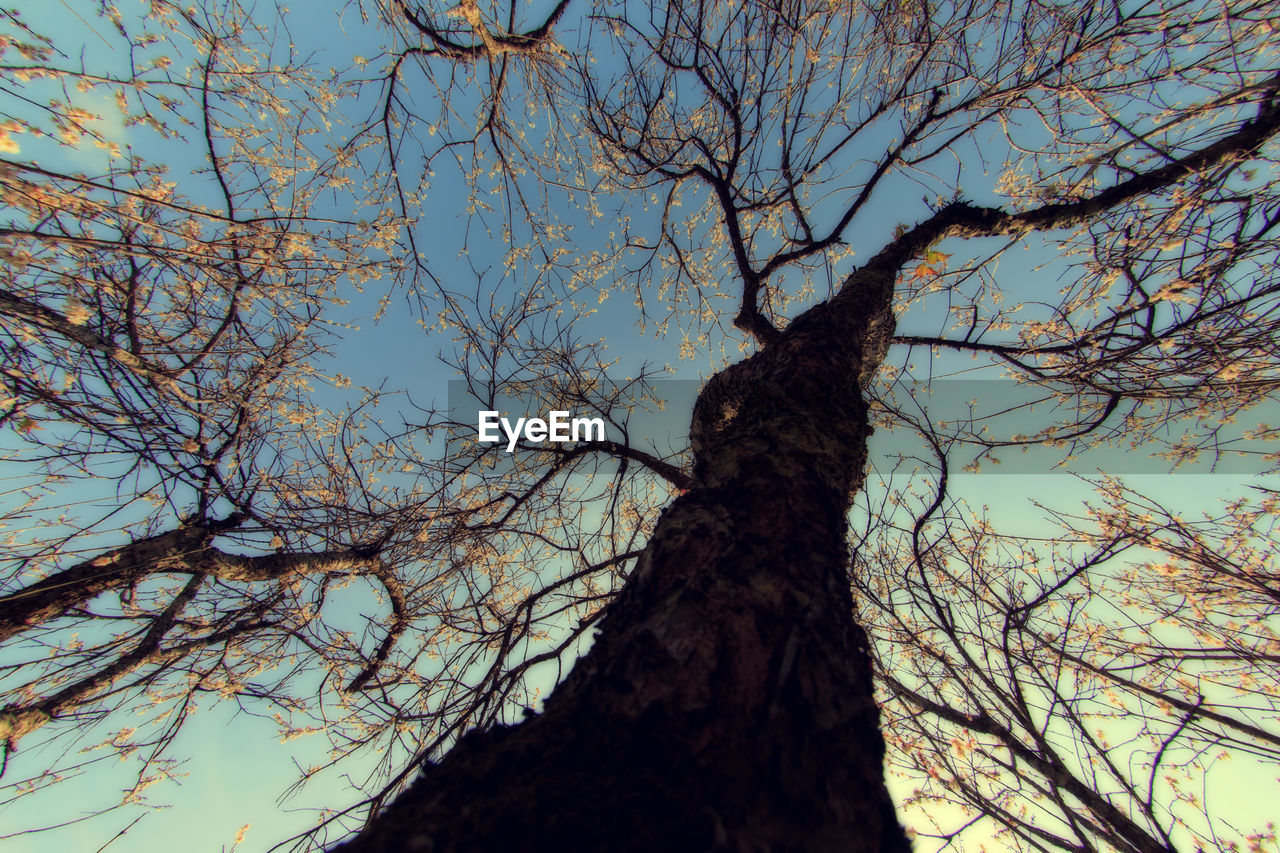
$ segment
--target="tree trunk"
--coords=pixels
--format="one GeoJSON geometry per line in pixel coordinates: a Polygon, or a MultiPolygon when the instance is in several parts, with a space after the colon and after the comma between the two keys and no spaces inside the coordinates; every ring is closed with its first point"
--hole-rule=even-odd
{"type": "Polygon", "coordinates": [[[861,482],[870,430],[858,380],[877,364],[891,328],[885,277],[863,273],[846,284],[861,286],[799,317],[771,347],[713,377],[698,399],[691,432],[695,461],[693,484],[665,512],[631,577],[609,609],[593,647],[547,701],[544,713],[515,726],[470,734],[396,800],[362,835],[339,848],[344,852],[545,850],[908,851],[882,778],[883,747],[866,638],[855,622],[847,573],[846,512],[861,482]]]}

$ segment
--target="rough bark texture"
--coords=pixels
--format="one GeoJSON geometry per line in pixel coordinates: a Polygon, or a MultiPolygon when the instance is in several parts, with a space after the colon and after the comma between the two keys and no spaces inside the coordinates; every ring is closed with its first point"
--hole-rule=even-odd
{"type": "Polygon", "coordinates": [[[517,726],[469,735],[407,790],[358,838],[340,847],[343,853],[402,851],[590,850],[909,851],[883,782],[883,749],[865,635],[854,622],[847,575],[846,510],[862,479],[869,428],[859,385],[877,363],[892,327],[887,301],[893,277],[872,265],[851,279],[840,297],[803,315],[767,350],[714,376],[696,404],[691,434],[696,460],[692,488],[668,508],[627,584],[604,618],[596,643],[547,702],[544,713],[517,726]]]}

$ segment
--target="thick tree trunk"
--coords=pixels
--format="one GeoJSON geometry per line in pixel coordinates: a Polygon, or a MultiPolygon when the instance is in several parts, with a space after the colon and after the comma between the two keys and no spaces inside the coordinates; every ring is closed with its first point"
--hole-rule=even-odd
{"type": "Polygon", "coordinates": [[[345,853],[388,851],[608,850],[909,851],[882,779],[883,748],[865,634],[854,622],[847,574],[846,515],[852,494],[861,484],[869,426],[857,379],[878,363],[889,328],[885,276],[865,275],[857,298],[821,305],[800,318],[770,348],[712,378],[695,408],[692,438],[696,460],[692,487],[668,508],[624,589],[610,607],[594,646],[547,701],[544,713],[513,727],[469,735],[393,803],[363,835],[339,848],[345,853]]]}

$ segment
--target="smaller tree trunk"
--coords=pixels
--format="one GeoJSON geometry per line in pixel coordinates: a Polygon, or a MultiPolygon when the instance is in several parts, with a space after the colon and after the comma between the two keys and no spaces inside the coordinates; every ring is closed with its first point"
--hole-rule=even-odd
{"type": "Polygon", "coordinates": [[[72,612],[105,591],[129,586],[148,576],[173,571],[190,571],[217,533],[234,528],[244,520],[244,516],[236,513],[221,521],[192,522],[149,537],[139,539],[62,570],[0,599],[0,642],[4,642],[27,629],[72,612]]]}

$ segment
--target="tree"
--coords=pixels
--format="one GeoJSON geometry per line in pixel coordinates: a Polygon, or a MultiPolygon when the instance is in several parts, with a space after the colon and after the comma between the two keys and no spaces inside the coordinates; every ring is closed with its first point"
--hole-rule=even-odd
{"type": "MultiPolygon", "coordinates": [[[[887,729],[900,748],[890,751],[933,782],[917,793],[925,802],[963,802],[1036,845],[1062,849],[1088,845],[1121,851],[1229,847],[1221,826],[1206,821],[1205,771],[1223,757],[1253,755],[1274,763],[1276,747],[1273,653],[1276,575],[1265,554],[1275,552],[1275,495],[1232,503],[1222,516],[1188,521],[1113,481],[1098,484],[1105,503],[1090,510],[1091,518],[1064,518],[1051,561],[966,514],[948,513],[925,547],[947,565],[931,575],[939,599],[960,605],[892,606],[907,597],[887,585],[901,578],[883,568],[865,573],[859,600],[883,601],[872,619],[889,647],[906,651],[881,675],[893,695],[887,729]],[[1118,567],[1121,555],[1140,550],[1146,554],[1118,567]]],[[[1271,831],[1261,826],[1250,842],[1263,850],[1271,831]]],[[[876,557],[882,567],[913,563],[876,557]]]]}
{"type": "MultiPolygon", "coordinates": [[[[1273,389],[1274,369],[1261,342],[1271,334],[1272,280],[1241,273],[1240,260],[1270,246],[1272,196],[1245,164],[1261,157],[1277,126],[1277,81],[1259,8],[1149,10],[1116,6],[858,7],[773,3],[721,5],[692,3],[597,13],[586,44],[609,43],[573,70],[603,181],[651,193],[662,214],[657,238],[624,224],[617,267],[647,307],[664,289],[678,308],[692,302],[694,331],[723,328],[717,283],[732,281],[739,294],[733,325],[750,336],[756,353],[712,376],[699,396],[690,430],[692,477],[661,518],[587,654],[534,721],[464,741],[345,850],[377,850],[408,843],[470,850],[528,838],[599,847],[651,848],[646,829],[699,846],[859,849],[902,845],[881,786],[866,646],[844,597],[846,511],[862,483],[870,424],[863,393],[893,343],[988,354],[1047,392],[1079,401],[1066,422],[1049,424],[1033,437],[973,438],[979,447],[1088,440],[1117,426],[1145,439],[1184,413],[1225,419],[1251,406],[1273,389]],[[1059,234],[1072,277],[1059,302],[1041,310],[987,305],[996,257],[1042,233],[1059,234]],[[833,269],[861,213],[899,171],[914,171],[937,200],[931,213],[889,235],[866,263],[839,279],[833,269]],[[978,204],[970,181],[949,181],[927,171],[979,139],[992,122],[1024,157],[1004,174],[1008,205],[978,204]],[[950,301],[966,335],[896,333],[895,317],[935,294],[950,301]],[[826,302],[787,311],[824,273],[832,283],[826,302]],[[1172,84],[1196,88],[1192,103],[1173,103],[1163,91],[1172,84]],[[864,138],[885,152],[867,161],[853,158],[864,138]],[[1248,56],[1245,72],[1216,64],[1248,56]],[[1042,126],[1018,139],[1027,118],[1042,126]]],[[[1169,849],[1173,828],[1121,772],[1119,793],[1096,771],[1053,760],[1053,743],[1022,689],[1012,711],[1034,737],[1032,747],[997,718],[991,663],[971,654],[953,667],[990,686],[969,711],[949,691],[940,698],[886,672],[886,682],[909,711],[1000,740],[1005,770],[1060,807],[1070,833],[1046,832],[958,776],[952,788],[1036,845],[1169,849]]],[[[948,496],[943,476],[932,504],[916,520],[908,563],[921,579],[907,589],[962,651],[950,591],[974,609],[993,596],[946,579],[981,553],[921,535],[948,496]]],[[[1132,540],[1125,534],[1040,590],[999,598],[1008,632],[1029,629],[1028,614],[1132,540]]],[[[498,116],[510,57],[476,49],[491,63],[487,120],[498,116]]],[[[1062,657],[1077,643],[1063,634],[1040,639],[1082,674],[1115,668],[1062,657]]],[[[1167,688],[1154,691],[1186,714],[1182,728],[1203,722],[1200,710],[1167,688]]],[[[1023,681],[1039,661],[1005,655],[1023,681]]],[[[436,33],[421,12],[405,11],[414,28],[436,33]]],[[[913,626],[900,632],[919,645],[927,635],[913,626]]],[[[1165,738],[1150,774],[1181,730],[1165,738]]]]}
{"type": "MultiPolygon", "coordinates": [[[[311,170],[330,186],[350,169],[367,175],[357,200],[377,217],[335,226],[327,284],[379,251],[390,284],[409,293],[427,326],[456,340],[452,363],[489,409],[516,395],[533,408],[599,412],[613,427],[609,439],[558,445],[524,440],[513,454],[468,440],[475,423],[428,410],[392,432],[341,414],[332,430],[290,430],[277,376],[237,382],[226,414],[171,416],[172,424],[219,422],[229,439],[169,503],[177,523],[106,550],[91,537],[40,558],[57,569],[52,581],[21,581],[5,602],[16,637],[60,619],[119,619],[102,594],[143,585],[149,604],[123,613],[135,628],[68,660],[92,672],[76,702],[104,711],[106,677],[147,666],[132,688],[179,681],[161,643],[197,685],[305,713],[300,693],[318,690],[311,712],[325,721],[337,691],[348,723],[331,729],[339,757],[369,745],[403,767],[362,803],[377,815],[343,849],[621,848],[908,849],[881,774],[884,749],[873,679],[887,708],[890,762],[921,770],[920,802],[958,802],[995,821],[1027,848],[1169,850],[1224,830],[1187,815],[1179,790],[1158,779],[1168,764],[1195,778],[1210,749],[1276,755],[1274,570],[1266,558],[1272,497],[1193,524],[1113,483],[1092,520],[1063,516],[1055,551],[995,530],[952,495],[954,462],[1033,445],[1073,452],[1119,436],[1138,444],[1169,438],[1172,461],[1227,446],[1229,422],[1275,393],[1275,135],[1280,126],[1280,76],[1267,4],[830,4],[765,1],[529,9],[461,3],[447,13],[400,1],[371,8],[391,39],[352,103],[372,116],[311,170]],[[715,371],[699,393],[683,454],[638,445],[628,427],[652,375],[611,383],[602,347],[585,339],[591,307],[617,291],[634,297],[641,318],[691,356],[738,346],[747,356],[715,371]],[[907,374],[951,370],[953,355],[970,355],[1024,383],[1040,422],[1025,432],[999,431],[1011,418],[937,410],[907,374]],[[929,476],[882,500],[868,463],[873,421],[920,433],[929,476]],[[466,250],[476,286],[442,276],[420,221],[458,196],[442,169],[467,175],[466,250]],[[354,644],[322,608],[331,583],[356,575],[388,600],[354,644]],[[539,664],[569,660],[591,630],[594,641],[540,711],[511,726],[539,664]],[[1093,730],[1107,702],[1142,721],[1119,736],[1093,730]],[[1039,258],[1026,287],[1007,280],[1019,245],[1039,258]],[[83,582],[100,559],[126,567],[103,586],[83,582]],[[431,430],[451,433],[436,462],[419,445],[431,430]],[[193,542],[199,558],[143,564],[144,550],[183,555],[193,542]],[[214,615],[178,620],[203,589],[214,615]],[[251,430],[240,426],[248,390],[261,396],[251,430]],[[254,673],[220,674],[234,648],[254,673]],[[608,237],[589,223],[607,209],[615,227],[608,237]],[[1243,686],[1256,706],[1232,706],[1243,686]]],[[[114,357],[162,391],[185,366],[149,367],[113,307],[81,334],[51,290],[25,295],[26,335],[61,365],[66,346],[114,357]]],[[[323,233],[318,198],[291,191],[258,204],[279,236],[323,233]]],[[[8,404],[18,426],[49,418],[107,442],[114,428],[30,391],[8,404]]],[[[60,684],[5,711],[10,740],[65,712],[60,684]]],[[[291,365],[248,332],[233,365],[291,365]]],[[[128,447],[149,471],[180,472],[151,438],[128,447]]],[[[219,181],[233,222],[236,192],[264,192],[245,176],[219,181]]],[[[298,373],[313,371],[316,336],[296,336],[298,373]]],[[[240,287],[236,241],[211,266],[240,287]]],[[[261,301],[285,305],[294,282],[285,274],[261,301]]],[[[49,241],[44,211],[20,233],[49,241]]],[[[144,404],[122,416],[153,431],[144,404]]],[[[197,431],[163,426],[180,444],[197,431]]],[[[218,328],[218,313],[186,327],[218,328]]]]}
{"type": "Polygon", "coordinates": [[[339,445],[359,413],[327,414],[306,399],[327,334],[320,312],[336,299],[336,284],[378,275],[384,232],[320,214],[316,198],[344,180],[342,163],[324,158],[315,115],[344,97],[287,54],[236,5],[199,11],[159,2],[135,21],[103,8],[101,38],[116,50],[94,68],[10,11],[4,94],[14,103],[40,105],[7,118],[5,153],[30,155],[0,162],[5,211],[3,422],[23,438],[5,459],[26,499],[9,508],[5,594],[0,601],[0,640],[9,642],[0,725],[6,755],[51,722],[73,735],[141,705],[154,710],[107,735],[99,755],[39,769],[32,779],[8,780],[10,798],[111,757],[139,757],[136,781],[123,795],[128,802],[172,770],[168,747],[203,692],[296,708],[298,690],[286,665],[299,646],[323,660],[348,692],[371,680],[410,617],[403,581],[379,554],[404,546],[393,517],[362,518],[363,461],[352,453],[339,465],[323,444],[339,445]],[[318,620],[333,584],[356,579],[373,584],[391,603],[381,638],[343,636],[318,620]],[[118,139],[131,127],[134,144],[200,171],[177,180],[118,139]],[[104,163],[103,171],[84,173],[85,159],[104,163]]]}

